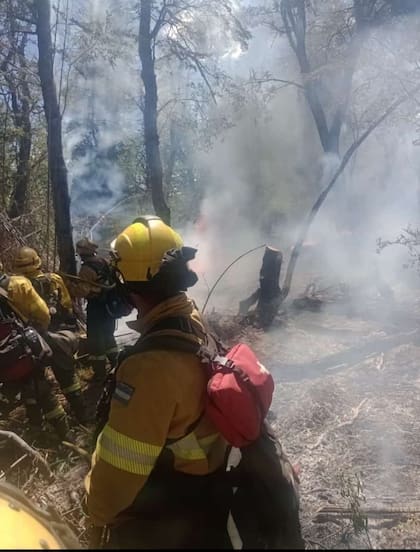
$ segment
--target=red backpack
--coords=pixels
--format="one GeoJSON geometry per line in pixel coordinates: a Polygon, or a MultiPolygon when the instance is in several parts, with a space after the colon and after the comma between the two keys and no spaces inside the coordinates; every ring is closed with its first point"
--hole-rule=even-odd
{"type": "MultiPolygon", "coordinates": [[[[265,418],[271,404],[274,387],[273,378],[259,361],[250,347],[240,342],[231,348],[224,347],[213,335],[208,347],[201,347],[188,338],[188,334],[197,335],[189,319],[176,317],[163,320],[153,327],[146,335],[142,335],[135,345],[127,348],[120,354],[119,363],[133,354],[160,349],[195,353],[202,361],[208,377],[206,406],[200,417],[187,429],[187,434],[195,430],[204,413],[210,418],[218,430],[232,446],[241,449],[241,461],[227,473],[229,484],[236,489],[230,511],[243,543],[243,548],[254,549],[304,549],[305,545],[301,533],[299,510],[298,476],[265,418]],[[178,330],[186,335],[175,336],[166,330],[178,330]],[[210,348],[214,339],[214,347],[210,348]]],[[[111,373],[98,406],[97,436],[107,421],[116,379],[111,373]]],[[[182,438],[167,439],[166,446],[178,441],[182,438]]]]}
{"type": "Polygon", "coordinates": [[[0,280],[0,383],[15,382],[20,382],[30,378],[38,363],[51,357],[52,353],[50,348],[35,329],[23,323],[22,321],[10,306],[8,296],[6,289],[8,281],[7,277],[3,276],[0,280]]]}
{"type": "Polygon", "coordinates": [[[25,342],[24,335],[24,327],[8,303],[8,298],[7,293],[3,287],[3,280],[0,285],[0,383],[20,381],[28,377],[33,371],[34,365],[31,353],[25,342]]]}
{"type": "Polygon", "coordinates": [[[207,360],[207,367],[208,376],[206,413],[220,432],[230,444],[238,448],[248,445],[259,437],[262,425],[270,407],[274,388],[274,382],[272,376],[258,360],[255,354],[249,346],[243,343],[238,343],[226,352],[224,356],[217,355],[207,360]]]}
{"type": "Polygon", "coordinates": [[[270,373],[258,360],[255,354],[249,346],[243,343],[238,343],[229,349],[212,335],[215,345],[213,352],[209,347],[201,347],[189,339],[162,333],[167,330],[177,330],[187,334],[196,334],[188,318],[174,317],[163,320],[153,327],[148,334],[141,337],[137,343],[123,354],[124,357],[143,351],[160,348],[195,353],[203,363],[208,379],[205,413],[228,442],[233,446],[240,448],[248,445],[256,440],[260,435],[263,423],[271,404],[274,387],[274,382],[270,373]]]}

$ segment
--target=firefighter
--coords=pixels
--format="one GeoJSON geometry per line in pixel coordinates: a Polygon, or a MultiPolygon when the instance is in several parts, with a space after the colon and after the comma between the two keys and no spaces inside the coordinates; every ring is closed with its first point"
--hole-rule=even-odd
{"type": "Polygon", "coordinates": [[[112,272],[108,261],[97,254],[98,245],[84,237],[76,243],[76,251],[81,259],[82,265],[78,275],[82,280],[74,290],[75,296],[87,298],[87,348],[94,373],[93,382],[101,386],[106,378],[107,372],[106,368],[108,359],[112,367],[115,363],[118,354],[118,350],[114,335],[116,324],[115,320],[109,313],[106,307],[106,292],[103,287],[94,286],[96,282],[104,286],[112,285],[112,272]]]}
{"type": "MultiPolygon", "coordinates": [[[[41,359],[35,363],[32,374],[17,384],[22,393],[27,415],[32,425],[41,426],[43,416],[52,425],[61,439],[70,440],[71,434],[66,414],[62,406],[59,402],[49,381],[46,376],[45,363],[41,359]]],[[[7,306],[11,308],[20,321],[42,333],[46,331],[50,322],[50,315],[46,303],[36,292],[31,283],[26,277],[13,275],[9,276],[4,273],[3,266],[0,261],[0,287],[6,292],[7,306]]]]}
{"type": "Polygon", "coordinates": [[[57,550],[64,549],[82,549],[73,532],[58,516],[49,506],[48,511],[36,507],[33,503],[23,492],[13,485],[2,481],[0,485],[0,549],[5,550],[15,549],[20,550],[53,549],[57,550]]]}
{"type": "Polygon", "coordinates": [[[53,351],[52,368],[55,376],[78,421],[83,424],[87,423],[88,419],[79,380],[76,373],[74,355],[77,351],[78,345],[78,338],[75,332],[77,326],[73,311],[71,297],[61,277],[53,272],[47,274],[41,270],[42,261],[34,249],[27,247],[22,247],[17,251],[13,264],[13,268],[16,274],[24,276],[31,281],[32,285],[48,306],[50,315],[50,323],[47,331],[43,336],[53,351]]]}
{"type": "MultiPolygon", "coordinates": [[[[227,444],[204,413],[206,377],[198,357],[191,353],[161,349],[131,354],[120,363],[116,372],[116,382],[108,420],[98,438],[90,472],[86,478],[87,506],[90,517],[90,545],[108,548],[231,548],[226,529],[231,492],[225,477],[227,444]]],[[[198,280],[196,274],[188,269],[187,263],[192,257],[184,257],[182,238],[158,217],[147,216],[137,219],[121,233],[113,243],[117,266],[124,281],[123,287],[138,311],[136,330],[144,336],[154,326],[169,318],[181,317],[194,326],[198,336],[189,336],[196,344],[204,342],[206,335],[201,317],[193,302],[184,292],[198,280]]]]}

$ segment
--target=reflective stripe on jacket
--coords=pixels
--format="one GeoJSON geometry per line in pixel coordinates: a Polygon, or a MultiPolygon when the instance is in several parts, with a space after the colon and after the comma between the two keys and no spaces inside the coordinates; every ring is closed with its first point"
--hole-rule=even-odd
{"type": "MultiPolygon", "coordinates": [[[[131,506],[146,482],[167,440],[184,437],[169,447],[174,455],[174,469],[188,474],[205,475],[214,471],[223,464],[227,444],[205,416],[193,432],[187,435],[188,428],[198,420],[204,409],[206,389],[206,378],[202,365],[196,356],[186,352],[154,350],[131,355],[123,362],[117,371],[117,384],[111,405],[109,420],[98,439],[92,462],[92,469],[86,480],[88,495],[88,507],[91,519],[97,525],[112,524],[122,518],[123,511],[131,506]]],[[[160,304],[138,322],[138,328],[142,333],[163,318],[180,315],[189,317],[192,323],[202,326],[200,316],[193,303],[182,293],[160,304]]]]}

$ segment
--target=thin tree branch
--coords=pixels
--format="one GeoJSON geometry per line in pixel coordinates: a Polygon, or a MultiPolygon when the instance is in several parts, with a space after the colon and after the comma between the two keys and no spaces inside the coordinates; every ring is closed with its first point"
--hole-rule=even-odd
{"type": "Polygon", "coordinates": [[[157,19],[155,24],[150,34],[152,40],[154,41],[156,38],[165,21],[165,17],[167,10],[167,1],[163,0],[163,3],[157,19]]]}
{"type": "Polygon", "coordinates": [[[263,84],[273,82],[284,84],[288,86],[293,86],[300,89],[305,90],[305,86],[294,81],[287,80],[271,77],[269,78],[259,78],[251,79],[249,82],[245,83],[246,85],[257,84],[263,84]]]}
{"type": "Polygon", "coordinates": [[[399,107],[416,93],[420,90],[420,84],[409,93],[405,94],[399,98],[395,100],[379,118],[369,125],[367,129],[363,132],[357,140],[353,142],[344,155],[339,166],[331,179],[329,183],[320,195],[313,206],[294,246],[288,265],[284,283],[282,288],[283,292],[283,300],[286,298],[290,290],[292,278],[299,254],[312,222],[328,194],[347,165],[353,154],[375,129],[391,114],[399,107]]]}
{"type": "Polygon", "coordinates": [[[23,449],[30,454],[37,460],[41,463],[49,477],[52,478],[54,475],[46,461],[40,453],[34,449],[20,437],[15,433],[11,431],[4,430],[0,430],[0,438],[4,438],[9,439],[13,441],[17,444],[23,449]]]}

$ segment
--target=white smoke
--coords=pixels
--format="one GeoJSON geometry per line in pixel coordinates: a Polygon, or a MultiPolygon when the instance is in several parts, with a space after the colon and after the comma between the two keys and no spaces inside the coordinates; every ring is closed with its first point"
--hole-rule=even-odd
{"type": "MultiPolygon", "coordinates": [[[[267,240],[287,254],[306,215],[339,163],[338,158],[323,156],[316,131],[303,94],[292,86],[280,89],[270,101],[265,101],[263,90],[253,98],[250,94],[243,109],[237,112],[234,128],[226,132],[208,153],[198,158],[206,173],[206,195],[202,205],[202,215],[206,229],[200,239],[199,264],[209,283],[240,253],[267,240]],[[273,213],[280,212],[286,219],[270,237],[263,233],[264,219],[273,213]]],[[[415,103],[408,101],[375,131],[360,147],[321,208],[308,234],[308,243],[318,243],[316,251],[325,274],[332,279],[350,282],[356,287],[372,287],[379,278],[397,289],[401,282],[413,279],[402,267],[405,251],[393,247],[377,255],[376,246],[377,237],[391,238],[409,223],[416,227],[418,223],[420,162],[417,148],[412,144],[416,137],[414,119],[415,103]]],[[[342,132],[341,152],[398,97],[412,88],[416,73],[413,68],[418,57],[418,18],[414,17],[374,31],[365,42],[354,74],[349,110],[352,126],[345,125],[342,132]],[[384,55],[384,43],[389,52],[384,55]]],[[[260,30],[256,40],[250,43],[249,51],[230,63],[241,78],[247,70],[257,74],[266,71],[285,80],[300,81],[293,62],[293,53],[285,41],[268,42],[267,33],[260,30]]],[[[224,279],[213,297],[213,305],[220,308],[235,305],[239,296],[245,297],[248,290],[256,285],[262,254],[256,253],[238,263],[224,279]]],[[[309,270],[303,253],[295,271],[309,270]]]]}
{"type": "MultiPolygon", "coordinates": [[[[137,135],[141,126],[140,112],[135,103],[139,95],[140,81],[135,45],[131,38],[132,28],[130,12],[126,3],[93,0],[85,3],[72,2],[69,17],[81,22],[70,27],[72,35],[66,39],[73,49],[67,55],[72,65],[68,82],[69,88],[65,91],[67,102],[63,120],[63,141],[69,176],[72,215],[75,221],[83,220],[85,234],[94,224],[98,232],[102,228],[97,224],[100,217],[130,195],[125,176],[120,166],[119,155],[127,140],[137,135]]],[[[63,28],[59,25],[59,40],[64,41],[63,28]]]]}

